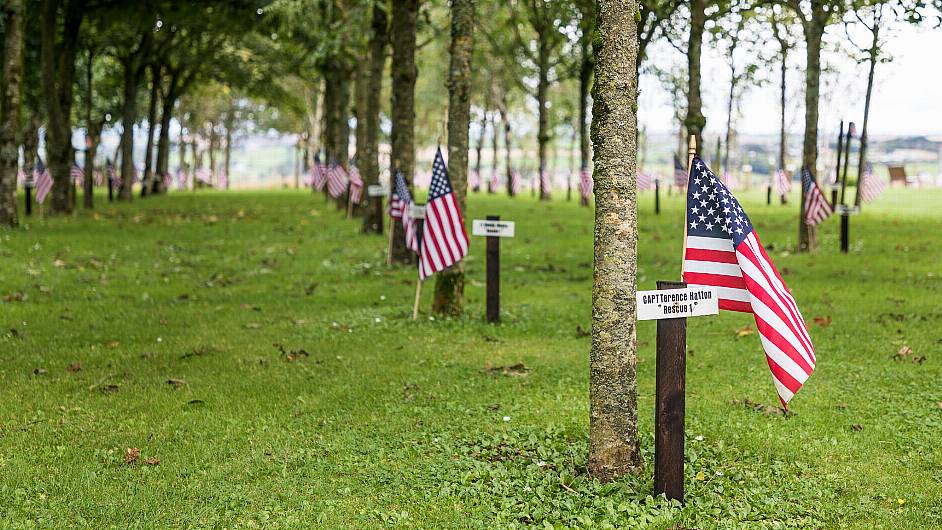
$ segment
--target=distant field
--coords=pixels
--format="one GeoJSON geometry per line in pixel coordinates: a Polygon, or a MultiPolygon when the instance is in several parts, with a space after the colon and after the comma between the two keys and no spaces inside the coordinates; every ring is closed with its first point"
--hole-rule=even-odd
{"type": "MultiPolygon", "coordinates": [[[[475,237],[467,262],[467,315],[454,320],[409,319],[416,271],[384,265],[385,237],[359,235],[359,226],[310,191],[191,192],[113,205],[65,219],[27,219],[25,229],[0,234],[0,527],[459,528],[537,527],[700,528],[942,528],[942,249],[942,189],[892,189],[851,221],[852,253],[838,254],[838,222],[826,222],[815,254],[795,255],[797,194],[788,206],[766,206],[758,188],[741,201],[809,321],[819,368],[782,416],[757,336],[738,334],[752,319],[739,313],[691,320],[688,327],[686,506],[651,497],[653,459],[654,323],[639,324],[639,411],[646,470],[642,475],[604,486],[586,478],[588,365],[592,272],[592,211],[556,195],[552,203],[475,194],[470,201],[471,218],[495,213],[517,222],[517,238],[503,241],[503,325],[484,324],[484,244],[475,237]]],[[[653,215],[653,195],[640,194],[639,288],[679,276],[683,207],[677,194],[664,197],[662,215],[653,215]]]]}

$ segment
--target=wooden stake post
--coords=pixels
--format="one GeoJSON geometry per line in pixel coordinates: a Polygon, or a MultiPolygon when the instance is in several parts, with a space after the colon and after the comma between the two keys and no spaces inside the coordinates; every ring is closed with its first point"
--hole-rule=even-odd
{"type": "Polygon", "coordinates": [[[655,177],[655,214],[660,215],[660,179],[655,177]]]}
{"type": "MultiPolygon", "coordinates": [[[[418,255],[421,256],[421,252],[424,228],[425,210],[425,205],[410,205],[410,215],[415,220],[416,226],[416,234],[418,250],[418,255]]],[[[413,308],[412,321],[417,319],[421,296],[422,278],[419,276],[417,280],[414,304],[413,308]]],[[[418,265],[421,266],[421,261],[419,258],[418,265]]]]}
{"type": "Polygon", "coordinates": [[[486,320],[490,323],[498,323],[500,319],[500,260],[499,253],[501,237],[514,237],[515,227],[514,222],[500,221],[500,216],[487,216],[486,220],[474,219],[472,225],[472,235],[486,237],[486,320]]]}
{"type": "MultiPolygon", "coordinates": [[[[843,174],[841,180],[840,208],[839,209],[841,217],[841,237],[840,248],[842,253],[847,253],[849,249],[849,216],[853,211],[845,206],[846,185],[850,154],[850,144],[854,127],[853,122],[850,122],[846,136],[844,152],[844,163],[843,174]]],[[[838,171],[840,171],[840,162],[838,165],[838,171]]]]}
{"type": "Polygon", "coordinates": [[[32,216],[32,192],[34,185],[34,183],[31,177],[26,179],[24,184],[25,200],[25,216],[32,216]]]}

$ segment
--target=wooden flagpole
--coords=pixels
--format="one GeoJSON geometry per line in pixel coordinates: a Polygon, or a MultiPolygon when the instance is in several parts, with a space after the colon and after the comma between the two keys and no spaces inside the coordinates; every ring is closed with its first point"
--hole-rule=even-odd
{"type": "Polygon", "coordinates": [[[418,312],[420,303],[421,295],[422,280],[418,278],[416,286],[415,297],[412,316],[412,320],[417,320],[418,312]]]}
{"type": "MultiPolygon", "coordinates": [[[[422,241],[424,230],[424,218],[415,218],[416,228],[416,235],[419,249],[418,256],[418,266],[421,267],[421,255],[422,241]]],[[[420,275],[417,279],[415,298],[413,307],[412,320],[417,320],[418,313],[421,297],[422,280],[420,275]]]]}

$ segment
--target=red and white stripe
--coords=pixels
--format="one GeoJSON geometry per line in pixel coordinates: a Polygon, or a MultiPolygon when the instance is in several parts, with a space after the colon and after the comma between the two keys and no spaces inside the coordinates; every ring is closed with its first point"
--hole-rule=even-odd
{"type": "Polygon", "coordinates": [[[582,198],[588,200],[593,192],[594,181],[588,168],[583,167],[580,171],[580,176],[579,189],[582,198]]]}
{"type": "Polygon", "coordinates": [[[654,188],[654,179],[651,175],[644,172],[638,172],[636,176],[637,187],[639,191],[642,190],[648,190],[654,188]]]}
{"type": "Polygon", "coordinates": [[[791,190],[791,179],[783,168],[779,168],[776,173],[774,181],[777,195],[781,196],[785,196],[789,194],[791,190]]]}
{"type": "Polygon", "coordinates": [[[448,267],[461,260],[468,253],[468,239],[460,212],[452,192],[442,197],[432,201],[426,205],[426,216],[424,224],[419,268],[420,278],[424,279],[441,270],[448,267]]]}
{"type": "Polygon", "coordinates": [[[33,178],[36,189],[36,202],[42,204],[53,188],[53,180],[48,168],[47,168],[40,172],[34,170],[33,178]]]}
{"type": "Polygon", "coordinates": [[[364,184],[356,165],[352,165],[349,173],[350,201],[354,204],[360,205],[362,198],[362,192],[364,184]]]}
{"type": "Polygon", "coordinates": [[[869,203],[876,199],[887,187],[887,182],[873,174],[872,167],[868,164],[861,178],[860,188],[860,195],[862,200],[869,203]]]}
{"type": "Polygon", "coordinates": [[[809,225],[816,226],[831,216],[833,212],[833,208],[816,182],[812,182],[812,184],[806,193],[804,210],[806,221],[809,225]]]}
{"type": "Polygon", "coordinates": [[[337,164],[333,164],[327,171],[327,184],[328,194],[333,198],[338,198],[346,191],[348,181],[346,173],[341,165],[337,164]]]}
{"type": "Polygon", "coordinates": [[[511,189],[512,195],[516,196],[520,193],[522,185],[521,177],[518,170],[514,169],[511,173],[511,189]]]}
{"type": "Polygon", "coordinates": [[[497,171],[494,171],[491,176],[490,183],[490,187],[489,192],[494,194],[499,187],[500,183],[500,179],[497,171]]]}
{"type": "Polygon", "coordinates": [[[78,165],[74,164],[70,168],[70,177],[76,185],[80,185],[84,182],[84,178],[85,174],[83,170],[78,165]]]}

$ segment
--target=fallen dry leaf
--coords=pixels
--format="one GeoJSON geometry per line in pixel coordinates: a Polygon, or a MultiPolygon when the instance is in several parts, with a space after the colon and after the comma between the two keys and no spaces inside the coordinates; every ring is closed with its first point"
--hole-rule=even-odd
{"type": "Polygon", "coordinates": [[[65,369],[69,372],[77,372],[81,370],[82,368],[80,363],[76,362],[69,364],[67,368],[65,369]]]}
{"type": "Polygon", "coordinates": [[[118,341],[108,341],[110,342],[106,343],[106,346],[110,348],[116,348],[120,346],[120,342],[118,341]]]}
{"type": "Polygon", "coordinates": [[[124,456],[125,464],[130,465],[134,463],[139,459],[140,455],[140,448],[126,448],[124,456]]]}
{"type": "Polygon", "coordinates": [[[826,328],[831,325],[832,321],[832,317],[829,315],[823,317],[821,316],[815,316],[813,319],[814,323],[823,328],[826,328]]]}
{"type": "Polygon", "coordinates": [[[179,388],[184,386],[187,384],[185,380],[180,379],[170,378],[165,382],[175,388],[179,388]]]}
{"type": "Polygon", "coordinates": [[[863,430],[863,425],[859,424],[853,424],[852,426],[851,424],[851,429],[856,432],[859,432],[863,430]]]}
{"type": "Polygon", "coordinates": [[[53,263],[54,267],[59,268],[65,267],[67,265],[66,264],[63,260],[56,258],[53,263]]]}
{"type": "Polygon", "coordinates": [[[742,337],[750,335],[757,333],[750,325],[746,325],[736,331],[737,337],[742,337]]]}
{"type": "Polygon", "coordinates": [[[154,457],[149,457],[151,458],[146,459],[145,462],[146,465],[154,466],[159,465],[160,461],[159,459],[154,457]]]}

